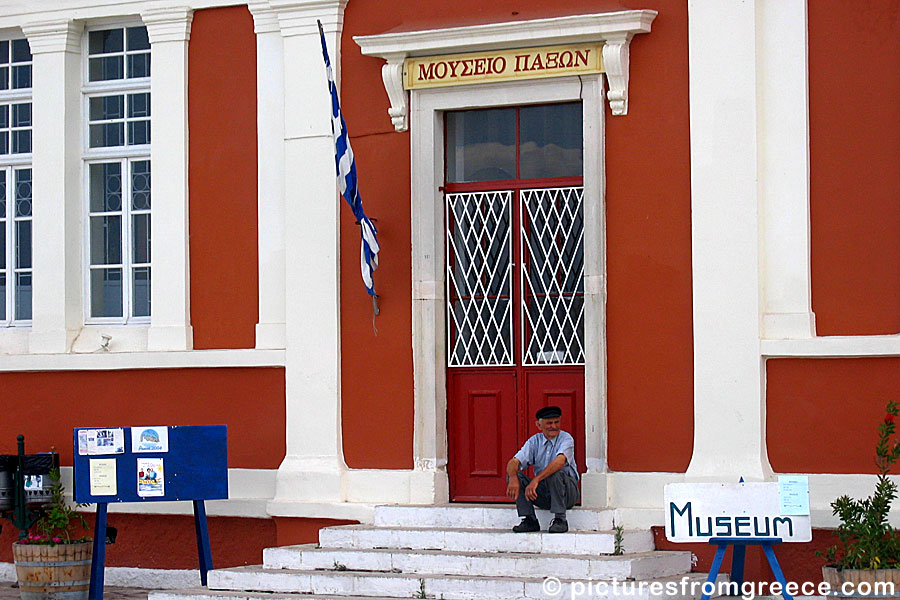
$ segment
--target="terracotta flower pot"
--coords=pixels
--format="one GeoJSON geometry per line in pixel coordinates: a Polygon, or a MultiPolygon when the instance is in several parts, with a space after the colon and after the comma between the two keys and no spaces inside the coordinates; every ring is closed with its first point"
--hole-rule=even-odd
{"type": "Polygon", "coordinates": [[[823,580],[829,584],[831,589],[829,596],[872,598],[900,598],[900,569],[839,569],[835,567],[824,566],[823,571],[823,580]],[[846,583],[849,596],[841,591],[846,583]]]}
{"type": "Polygon", "coordinates": [[[20,593],[22,600],[47,600],[61,598],[68,600],[87,600],[89,591],[93,542],[83,542],[72,544],[40,545],[13,543],[13,553],[20,593]]]}

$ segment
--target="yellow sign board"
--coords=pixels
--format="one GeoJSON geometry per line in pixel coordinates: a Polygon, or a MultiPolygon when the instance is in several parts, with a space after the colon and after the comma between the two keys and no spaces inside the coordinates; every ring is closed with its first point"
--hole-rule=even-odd
{"type": "Polygon", "coordinates": [[[404,66],[404,89],[416,89],[504,81],[556,77],[568,75],[602,73],[603,69],[601,52],[603,44],[572,45],[507,50],[405,59],[404,66]]]}

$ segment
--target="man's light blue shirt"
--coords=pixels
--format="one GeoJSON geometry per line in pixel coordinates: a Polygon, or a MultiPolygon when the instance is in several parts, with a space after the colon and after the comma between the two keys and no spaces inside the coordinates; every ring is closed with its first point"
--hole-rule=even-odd
{"type": "Polygon", "coordinates": [[[566,464],[561,470],[577,481],[579,477],[575,460],[574,449],[574,439],[572,435],[562,430],[555,438],[548,440],[543,433],[538,433],[529,438],[520,450],[516,453],[515,457],[520,463],[520,469],[524,470],[529,466],[533,464],[535,475],[540,474],[560,453],[566,457],[566,464]]]}

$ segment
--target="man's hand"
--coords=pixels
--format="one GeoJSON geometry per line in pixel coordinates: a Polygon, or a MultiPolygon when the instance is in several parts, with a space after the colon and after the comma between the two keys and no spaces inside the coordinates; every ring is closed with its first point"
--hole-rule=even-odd
{"type": "Polygon", "coordinates": [[[506,494],[509,498],[514,500],[517,499],[520,491],[520,483],[517,478],[510,478],[507,488],[506,494]]]}
{"type": "Polygon", "coordinates": [[[537,496],[537,489],[539,482],[537,479],[533,479],[525,489],[525,496],[527,500],[532,501],[536,500],[537,496]]]}
{"type": "Polygon", "coordinates": [[[507,476],[508,484],[506,494],[508,497],[514,500],[518,498],[520,487],[520,483],[518,477],[518,472],[520,465],[519,460],[514,457],[507,463],[507,476]]]}

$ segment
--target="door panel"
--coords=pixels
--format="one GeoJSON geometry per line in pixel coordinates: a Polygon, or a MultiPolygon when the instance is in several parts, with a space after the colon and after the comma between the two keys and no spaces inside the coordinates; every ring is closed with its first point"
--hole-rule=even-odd
{"type": "Polygon", "coordinates": [[[525,411],[528,418],[528,437],[537,432],[534,422],[534,414],[542,407],[555,405],[562,409],[561,425],[563,430],[573,435],[575,439],[575,454],[579,474],[586,470],[585,460],[584,391],[584,371],[582,367],[556,367],[552,369],[530,369],[525,378],[527,406],[525,411]]]}
{"type": "Polygon", "coordinates": [[[455,369],[454,376],[448,379],[448,400],[449,450],[455,466],[450,472],[454,500],[469,501],[504,501],[506,485],[506,463],[518,449],[516,383],[515,373],[481,369],[475,371],[455,369]]]}

